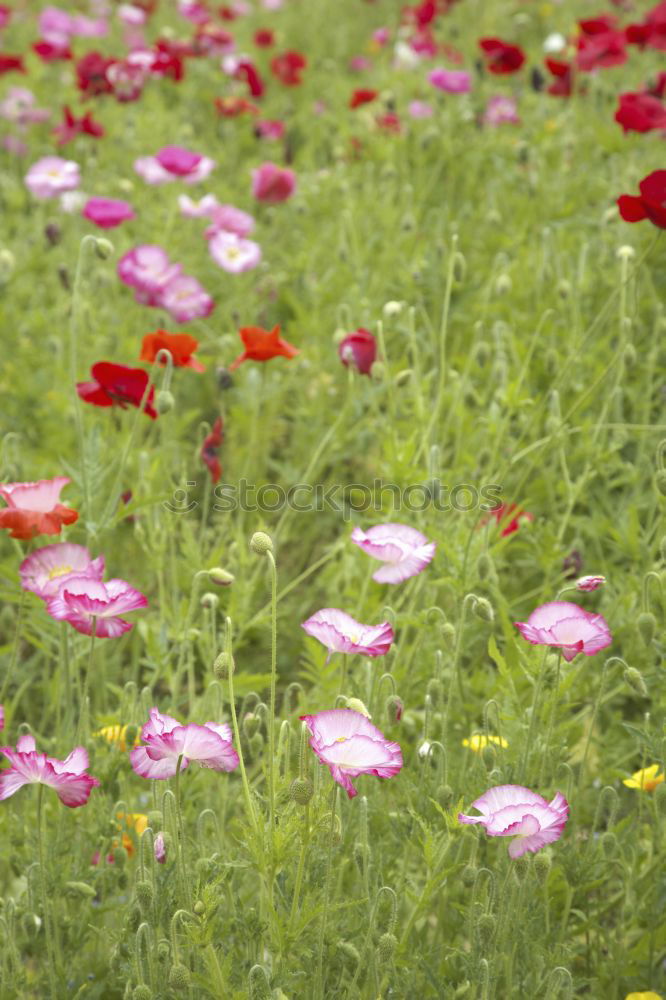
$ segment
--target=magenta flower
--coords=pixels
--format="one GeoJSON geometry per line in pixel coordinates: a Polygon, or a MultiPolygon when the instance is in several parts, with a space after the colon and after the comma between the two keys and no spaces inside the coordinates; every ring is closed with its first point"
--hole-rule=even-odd
{"type": "Polygon", "coordinates": [[[373,580],[380,583],[399,583],[420,573],[434,559],[436,544],[430,541],[420,532],[410,526],[399,524],[374,525],[366,533],[358,526],[352,530],[351,541],[373,558],[385,564],[373,574],[373,580]]]}
{"type": "Polygon", "coordinates": [[[494,96],[489,99],[482,117],[482,122],[487,125],[494,127],[504,124],[520,124],[520,119],[517,112],[517,106],[516,102],[513,98],[505,96],[494,96]]]}
{"type": "Polygon", "coordinates": [[[40,783],[53,788],[63,804],[71,808],[86,805],[93,787],[99,786],[99,780],[85,773],[89,765],[88,752],[82,747],[77,747],[62,761],[37,752],[34,737],[28,733],[19,737],[15,750],[10,747],[1,747],[0,751],[7,759],[11,766],[0,773],[0,801],[7,799],[26,784],[40,783]]]}
{"type": "Polygon", "coordinates": [[[78,631],[87,635],[92,635],[94,619],[96,636],[103,638],[117,637],[130,630],[134,626],[119,615],[147,606],[147,598],[122,579],[114,579],[104,582],[85,576],[73,576],[68,578],[57,594],[46,598],[48,612],[54,619],[67,621],[78,631]]]}
{"type": "Polygon", "coordinates": [[[127,201],[93,197],[86,202],[82,212],[83,216],[101,228],[108,229],[116,227],[126,220],[135,218],[134,210],[127,201]]]}
{"type": "Polygon", "coordinates": [[[25,179],[26,185],[34,196],[40,199],[46,199],[56,197],[64,192],[74,190],[79,186],[80,180],[79,166],[76,162],[66,160],[56,156],[47,156],[34,163],[27,172],[25,179]]]}
{"type": "Polygon", "coordinates": [[[365,328],[359,328],[353,332],[348,334],[339,344],[338,351],[340,359],[345,367],[354,366],[360,374],[369,375],[377,356],[377,341],[373,334],[365,328]]]}
{"type": "Polygon", "coordinates": [[[350,799],[358,794],[351,779],[366,774],[384,778],[394,777],[402,769],[403,763],[400,745],[387,739],[363,714],[350,709],[334,709],[311,715],[304,715],[299,718],[307,724],[311,734],[310,745],[321,762],[327,765],[334,780],[346,790],[350,799]]]}
{"type": "Polygon", "coordinates": [[[242,238],[231,232],[220,230],[209,240],[209,251],[215,262],[224,270],[230,273],[241,273],[255,268],[261,261],[261,247],[255,242],[242,238]]]}
{"type": "Polygon", "coordinates": [[[504,785],[491,788],[471,804],[480,812],[481,816],[470,816],[459,812],[458,819],[461,824],[482,824],[489,836],[506,836],[516,838],[509,846],[509,856],[515,859],[528,852],[536,852],[545,846],[558,840],[561,836],[568,817],[569,806],[563,795],[559,791],[550,803],[536,793],[524,787],[516,785],[504,785]]]}
{"type": "Polygon", "coordinates": [[[276,203],[284,201],[291,197],[295,190],[296,184],[296,179],[293,171],[276,165],[270,162],[266,162],[252,171],[252,194],[257,200],[272,203],[276,203]]]}
{"type": "Polygon", "coordinates": [[[526,623],[514,623],[526,640],[535,645],[546,645],[561,648],[566,661],[571,661],[580,651],[589,656],[595,654],[611,644],[612,638],[609,627],[602,615],[589,613],[575,604],[569,602],[555,601],[543,605],[534,610],[526,623]]]}
{"type": "Polygon", "coordinates": [[[159,832],[155,838],[153,848],[154,846],[154,856],[157,863],[161,864],[165,864],[167,859],[167,854],[166,843],[162,832],[159,832]]]}
{"type": "Polygon", "coordinates": [[[576,580],[575,587],[580,591],[587,592],[594,591],[606,583],[606,578],[603,576],[586,575],[576,580]]]}
{"type": "Polygon", "coordinates": [[[93,559],[85,546],[64,542],[50,545],[40,548],[24,559],[19,568],[22,589],[31,591],[44,600],[56,595],[64,583],[71,577],[86,577],[98,581],[102,579],[105,563],[103,555],[93,559]]]}
{"type": "Polygon", "coordinates": [[[124,283],[136,289],[143,295],[151,296],[160,292],[168,283],[181,274],[182,269],[180,265],[172,263],[164,249],[156,245],[140,245],[127,252],[118,262],[117,271],[120,278],[124,283]]]}
{"type": "Polygon", "coordinates": [[[285,136],[285,125],[283,121],[277,120],[266,119],[264,120],[257,120],[255,124],[255,133],[258,137],[272,141],[279,141],[285,136]]]}
{"type": "Polygon", "coordinates": [[[135,171],[149,184],[156,185],[180,179],[190,184],[201,182],[208,177],[215,166],[215,161],[201,154],[195,153],[178,146],[166,146],[153,157],[142,157],[137,159],[134,164],[135,171]]]}
{"type": "Polygon", "coordinates": [[[231,205],[225,204],[217,204],[210,215],[212,225],[206,232],[207,238],[220,231],[226,231],[244,239],[254,230],[255,220],[251,215],[231,205]]]}
{"type": "Polygon", "coordinates": [[[319,611],[301,625],[304,630],[323,644],[328,650],[327,663],[334,652],[357,653],[371,657],[386,655],[393,641],[394,634],[390,623],[386,622],[374,626],[360,623],[343,611],[333,608],[326,608],[319,611]]]}
{"type": "Polygon", "coordinates": [[[5,719],[4,708],[1,704],[0,706],[0,729],[1,731],[4,727],[5,723],[5,719]]]}
{"type": "Polygon", "coordinates": [[[232,745],[232,734],[229,725],[209,722],[204,725],[189,724],[183,725],[173,718],[160,712],[155,707],[150,710],[149,720],[142,728],[141,737],[146,745],[136,747],[129,752],[133,770],[142,777],[155,780],[165,780],[177,774],[178,760],[182,757],[180,769],[185,770],[191,761],[197,761],[201,766],[220,771],[233,771],[239,764],[238,755],[232,745]]]}
{"type": "Polygon", "coordinates": [[[468,72],[457,70],[449,70],[439,67],[432,70],[428,76],[428,80],[434,87],[445,92],[455,94],[468,93],[471,89],[471,76],[468,72]]]}
{"type": "Polygon", "coordinates": [[[431,105],[426,102],[419,100],[415,100],[410,102],[407,109],[410,116],[415,119],[425,119],[433,116],[434,111],[431,105]]]}
{"type": "Polygon", "coordinates": [[[166,309],[174,320],[180,323],[189,322],[198,318],[205,318],[213,311],[215,303],[198,281],[193,277],[182,274],[172,279],[161,291],[156,301],[149,303],[158,305],[166,309]]]}

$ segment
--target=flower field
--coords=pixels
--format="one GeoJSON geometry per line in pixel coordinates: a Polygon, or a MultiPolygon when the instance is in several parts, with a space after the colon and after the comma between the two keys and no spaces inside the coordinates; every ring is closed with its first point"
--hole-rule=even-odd
{"type": "Polygon", "coordinates": [[[3,351],[0,388],[0,1000],[658,1000],[666,996],[666,72],[666,2],[566,0],[132,0],[13,0],[0,4],[0,308],[3,351]]]}

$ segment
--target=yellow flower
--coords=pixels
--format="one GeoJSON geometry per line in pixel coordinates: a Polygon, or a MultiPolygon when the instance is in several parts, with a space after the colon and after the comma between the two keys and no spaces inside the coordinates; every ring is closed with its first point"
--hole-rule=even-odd
{"type": "Polygon", "coordinates": [[[148,818],[146,814],[124,813],[117,813],[116,818],[120,821],[124,821],[126,826],[130,829],[134,829],[139,836],[146,830],[148,823],[148,818]]]}
{"type": "MultiPolygon", "coordinates": [[[[128,725],[122,726],[118,724],[103,727],[93,735],[103,737],[109,744],[113,745],[118,749],[124,753],[127,749],[125,741],[128,725]]],[[[137,734],[134,743],[135,746],[139,744],[140,740],[139,734],[137,734]]]]}
{"type": "Polygon", "coordinates": [[[508,742],[503,738],[492,735],[487,736],[483,733],[475,733],[468,739],[462,739],[462,745],[471,749],[475,752],[480,753],[490,742],[503,748],[508,748],[508,742]]]}
{"type": "MultiPolygon", "coordinates": [[[[647,767],[636,772],[629,778],[623,780],[623,784],[628,787],[649,791],[653,791],[665,778],[665,774],[658,774],[660,764],[654,764],[647,767]]],[[[643,996],[640,994],[635,994],[635,996],[643,996]]],[[[651,994],[645,994],[648,998],[651,994]]],[[[656,997],[656,994],[651,995],[656,997]]]]}
{"type": "Polygon", "coordinates": [[[662,1000],[661,996],[653,991],[649,990],[650,991],[636,992],[629,993],[625,999],[626,1000],[662,1000]]]}

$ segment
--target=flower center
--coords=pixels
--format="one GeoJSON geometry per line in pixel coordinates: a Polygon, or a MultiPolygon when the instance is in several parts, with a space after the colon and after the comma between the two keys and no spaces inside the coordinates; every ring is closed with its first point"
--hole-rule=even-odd
{"type": "Polygon", "coordinates": [[[48,579],[50,580],[73,572],[73,567],[66,565],[54,567],[48,574],[48,579]]]}

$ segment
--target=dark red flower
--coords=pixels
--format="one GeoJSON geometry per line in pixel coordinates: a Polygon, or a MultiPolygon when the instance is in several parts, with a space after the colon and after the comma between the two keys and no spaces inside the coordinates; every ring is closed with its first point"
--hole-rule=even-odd
{"type": "Polygon", "coordinates": [[[107,77],[107,70],[114,64],[115,60],[104,56],[98,52],[89,52],[76,63],[77,85],[79,90],[86,96],[97,96],[112,93],[114,88],[107,77]]]}
{"type": "Polygon", "coordinates": [[[196,54],[209,55],[214,55],[223,54],[233,49],[234,45],[234,40],[233,36],[222,28],[209,22],[198,26],[194,40],[194,46],[196,54]]]}
{"type": "Polygon", "coordinates": [[[626,221],[632,223],[641,221],[647,218],[658,228],[666,229],[666,170],[656,170],[644,178],[639,184],[640,196],[621,195],[617,201],[621,217],[626,221]]]}
{"type": "Polygon", "coordinates": [[[351,364],[357,369],[360,374],[369,375],[377,356],[377,343],[373,334],[365,328],[359,328],[355,331],[347,335],[341,342],[338,349],[341,362],[347,367],[351,364]]]}
{"type": "Polygon", "coordinates": [[[625,132],[634,131],[643,133],[658,129],[666,129],[666,107],[658,98],[646,93],[626,93],[619,95],[619,107],[615,114],[615,121],[619,123],[625,132]]]}
{"type": "Polygon", "coordinates": [[[194,54],[190,46],[164,39],[158,39],[153,48],[153,61],[150,68],[151,75],[171,79],[175,82],[180,82],[185,76],[184,57],[194,54]]]}
{"type": "Polygon", "coordinates": [[[254,43],[259,47],[270,47],[274,44],[275,40],[273,31],[269,29],[258,29],[254,35],[254,43]]]}
{"type": "MultiPolygon", "coordinates": [[[[129,405],[139,408],[149,381],[148,373],[144,370],[102,361],[92,366],[91,373],[94,381],[77,383],[76,387],[79,398],[96,406],[107,407],[117,405],[124,409],[129,405]]],[[[153,406],[155,390],[151,385],[144,406],[144,412],[152,419],[156,419],[158,415],[153,406]]]]}
{"type": "Polygon", "coordinates": [[[484,38],[479,41],[479,45],[485,55],[486,65],[489,71],[494,74],[501,75],[511,74],[519,70],[525,62],[525,54],[520,47],[507,43],[497,38],[484,38]]]}
{"type": "Polygon", "coordinates": [[[561,61],[548,58],[545,60],[545,64],[554,79],[547,89],[548,93],[554,96],[570,97],[572,93],[573,85],[574,69],[571,63],[561,61]]]}
{"type": "Polygon", "coordinates": [[[577,67],[584,72],[592,72],[598,69],[621,65],[627,60],[626,43],[624,32],[614,30],[615,20],[611,17],[605,17],[579,22],[580,34],[577,41],[577,67]]]}
{"type": "Polygon", "coordinates": [[[661,0],[646,16],[642,23],[627,26],[625,33],[627,43],[650,47],[662,51],[666,51],[666,0],[661,0]]]}
{"type": "Polygon", "coordinates": [[[239,63],[236,71],[234,75],[236,79],[243,79],[247,84],[251,97],[261,97],[264,93],[265,89],[265,85],[257,69],[250,60],[242,60],[239,63]]]}
{"type": "Polygon", "coordinates": [[[68,42],[56,42],[45,39],[41,39],[32,45],[33,51],[45,62],[50,63],[50,62],[71,60],[73,57],[71,49],[68,42]]]}
{"type": "Polygon", "coordinates": [[[241,97],[231,96],[220,98],[216,98],[214,102],[217,113],[223,117],[236,117],[246,113],[255,115],[260,113],[260,108],[246,99],[241,97]]]}
{"type": "Polygon", "coordinates": [[[200,453],[200,457],[209,470],[213,484],[219,482],[223,470],[218,455],[218,450],[224,439],[223,425],[222,418],[218,416],[214,423],[211,431],[204,439],[200,453]]]}
{"type": "Polygon", "coordinates": [[[227,21],[232,21],[236,19],[238,15],[235,10],[231,6],[227,5],[223,5],[218,9],[218,13],[221,19],[227,21]]]}
{"type": "Polygon", "coordinates": [[[23,64],[23,57],[19,55],[11,55],[3,53],[0,53],[0,76],[13,71],[24,73],[28,72],[23,64]]]}
{"type": "Polygon", "coordinates": [[[361,88],[354,91],[349,101],[349,107],[353,109],[373,101],[377,98],[379,92],[372,89],[363,89],[361,88]]]}
{"type": "Polygon", "coordinates": [[[94,121],[91,112],[87,112],[84,116],[78,119],[75,117],[69,107],[66,105],[63,109],[63,122],[52,130],[57,139],[57,144],[60,146],[64,145],[79,135],[86,134],[96,138],[100,138],[104,136],[105,132],[104,127],[98,122],[94,121]]]}
{"type": "Polygon", "coordinates": [[[293,86],[300,85],[302,81],[301,76],[302,71],[307,65],[307,58],[298,52],[290,50],[272,59],[270,64],[271,70],[275,77],[283,84],[287,86],[293,86]]]}
{"type": "Polygon", "coordinates": [[[491,517],[495,519],[497,523],[501,528],[501,537],[506,537],[514,533],[520,529],[520,520],[534,521],[534,516],[530,513],[522,510],[515,504],[500,504],[490,512],[490,517],[482,519],[480,525],[487,524],[491,517]]]}
{"type": "Polygon", "coordinates": [[[653,83],[648,84],[646,91],[649,95],[662,99],[666,96],[666,71],[662,71],[658,75],[656,79],[653,83]]]}
{"type": "Polygon", "coordinates": [[[582,34],[591,36],[616,31],[618,26],[616,18],[612,15],[601,15],[595,18],[580,20],[578,26],[582,34]]]}

